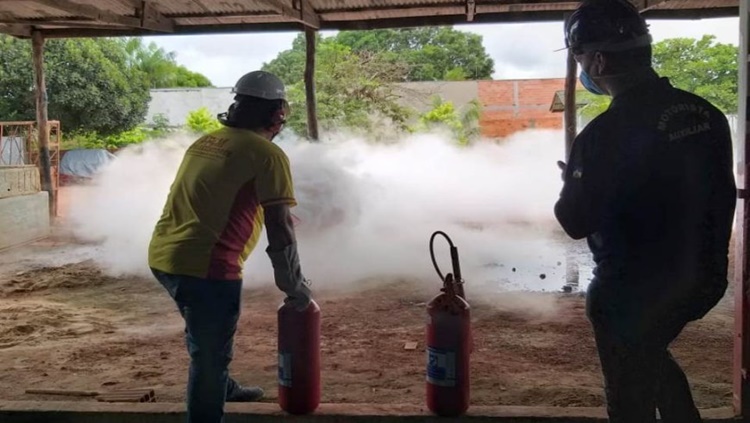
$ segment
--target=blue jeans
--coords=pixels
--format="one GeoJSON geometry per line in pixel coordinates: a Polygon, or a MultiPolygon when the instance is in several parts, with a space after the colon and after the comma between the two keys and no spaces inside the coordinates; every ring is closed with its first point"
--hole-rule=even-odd
{"type": "Polygon", "coordinates": [[[238,385],[228,374],[228,366],[233,356],[233,339],[240,313],[242,280],[212,280],[165,273],[152,268],[153,274],[175,301],[186,324],[185,335],[188,351],[191,358],[187,391],[187,422],[192,423],[223,423],[223,409],[226,398],[238,385]]]}

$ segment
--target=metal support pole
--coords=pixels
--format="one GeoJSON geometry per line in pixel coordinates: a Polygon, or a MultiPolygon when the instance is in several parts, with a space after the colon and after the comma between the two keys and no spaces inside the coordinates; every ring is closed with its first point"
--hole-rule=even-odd
{"type": "Polygon", "coordinates": [[[39,31],[32,31],[32,47],[35,91],[39,157],[39,164],[41,176],[42,189],[48,193],[49,197],[49,209],[50,217],[54,217],[55,191],[53,186],[49,145],[48,104],[44,72],[44,39],[43,34],[39,31]]]}
{"type": "Polygon", "coordinates": [[[308,135],[309,139],[317,141],[319,139],[317,115],[316,97],[315,88],[315,62],[316,40],[316,31],[307,27],[305,28],[306,44],[306,66],[304,74],[304,78],[306,93],[307,119],[308,135]]]}
{"type": "MultiPolygon", "coordinates": [[[[747,248],[750,237],[750,217],[748,213],[748,195],[744,194],[738,199],[736,219],[735,246],[735,325],[733,379],[733,403],[735,414],[740,417],[750,416],[750,380],[748,376],[750,365],[750,259],[747,248]]],[[[750,170],[747,165],[750,161],[750,94],[748,90],[750,83],[750,74],[747,69],[750,58],[750,6],[748,1],[740,1],[740,44],[738,89],[739,94],[736,156],[739,192],[746,193],[750,185],[750,170]]]]}

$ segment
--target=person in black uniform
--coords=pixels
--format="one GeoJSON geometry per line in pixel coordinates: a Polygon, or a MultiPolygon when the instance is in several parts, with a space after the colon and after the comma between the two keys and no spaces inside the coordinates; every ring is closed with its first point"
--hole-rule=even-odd
{"type": "Polygon", "coordinates": [[[685,375],[667,348],[689,322],[702,318],[723,296],[727,287],[728,250],[736,201],[730,129],[724,113],[700,97],[673,87],[667,78],[660,78],[652,67],[651,37],[646,22],[627,0],[584,0],[565,23],[566,44],[581,67],[581,82],[590,93],[613,96],[611,106],[576,137],[567,165],[562,162],[564,186],[554,211],[558,221],[569,236],[577,240],[586,237],[596,265],[587,294],[586,314],[591,321],[604,377],[609,422],[655,422],[657,408],[664,422],[692,423],[701,421],[685,375]]]}

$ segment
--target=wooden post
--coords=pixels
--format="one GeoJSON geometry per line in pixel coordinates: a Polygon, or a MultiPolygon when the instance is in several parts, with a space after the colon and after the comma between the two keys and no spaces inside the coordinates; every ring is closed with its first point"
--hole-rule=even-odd
{"type": "Polygon", "coordinates": [[[32,45],[35,91],[37,123],[39,158],[39,164],[41,177],[42,189],[48,193],[49,197],[49,208],[50,216],[54,217],[55,192],[53,186],[49,146],[48,103],[44,73],[44,38],[41,32],[36,30],[32,32],[32,45]]]}
{"type": "MultiPolygon", "coordinates": [[[[568,162],[573,144],[575,138],[577,134],[577,112],[576,97],[577,75],[577,64],[571,51],[568,48],[567,59],[567,69],[564,94],[564,116],[565,138],[565,161],[568,162]]],[[[565,264],[566,262],[566,285],[574,289],[579,288],[580,276],[576,255],[573,246],[566,247],[565,264]]]]}
{"type": "Polygon", "coordinates": [[[319,139],[317,113],[315,86],[315,62],[316,40],[316,31],[308,27],[305,28],[306,44],[306,66],[304,76],[306,92],[307,120],[308,134],[309,139],[317,141],[319,139]]]}
{"type": "Polygon", "coordinates": [[[577,75],[577,64],[571,51],[568,49],[567,62],[567,70],[565,83],[564,110],[565,140],[565,156],[567,161],[569,157],[573,142],[577,133],[577,114],[576,97],[577,75]]]}
{"type": "Polygon", "coordinates": [[[748,254],[748,242],[750,238],[750,216],[748,212],[750,196],[748,190],[750,186],[750,134],[750,74],[748,61],[750,60],[750,6],[747,1],[740,1],[740,51],[738,87],[739,96],[738,111],[736,161],[737,159],[737,183],[740,195],[737,203],[735,236],[735,275],[734,279],[735,305],[735,329],[733,363],[733,405],[736,416],[747,418],[750,414],[750,342],[750,258],[748,254]]]}

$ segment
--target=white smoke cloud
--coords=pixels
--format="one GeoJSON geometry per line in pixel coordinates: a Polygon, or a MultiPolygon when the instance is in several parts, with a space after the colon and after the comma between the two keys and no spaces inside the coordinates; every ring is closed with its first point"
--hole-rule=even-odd
{"type": "Polygon", "coordinates": [[[147,261],[147,250],[153,228],[160,215],[171,184],[185,151],[193,140],[185,135],[126,148],[118,153],[118,158],[101,169],[91,186],[79,187],[71,192],[66,219],[71,226],[72,233],[81,240],[101,242],[96,260],[105,272],[114,276],[130,274],[151,275],[147,261]]]}
{"type": "MultiPolygon", "coordinates": [[[[437,135],[414,135],[390,144],[375,144],[343,135],[329,136],[323,143],[308,143],[286,138],[279,142],[290,157],[299,206],[292,211],[300,221],[296,228],[303,271],[317,289],[355,288],[363,280],[403,278],[424,281],[437,290],[438,282],[428,252],[429,236],[436,230],[446,231],[458,246],[469,298],[508,289],[557,290],[564,284],[564,239],[551,212],[561,187],[560,173],[554,162],[563,157],[563,136],[561,131],[533,130],[514,135],[501,143],[481,142],[464,149],[437,135]]],[[[78,192],[72,200],[68,218],[77,237],[100,242],[97,261],[105,271],[114,275],[133,274],[150,275],[147,264],[147,248],[153,226],[159,217],[183,153],[193,139],[184,135],[120,151],[117,160],[101,171],[94,185],[78,192]]],[[[245,266],[246,287],[273,284],[271,265],[264,251],[266,245],[265,234],[245,266]]],[[[449,271],[450,261],[444,241],[439,238],[436,251],[444,273],[449,271]]]]}

